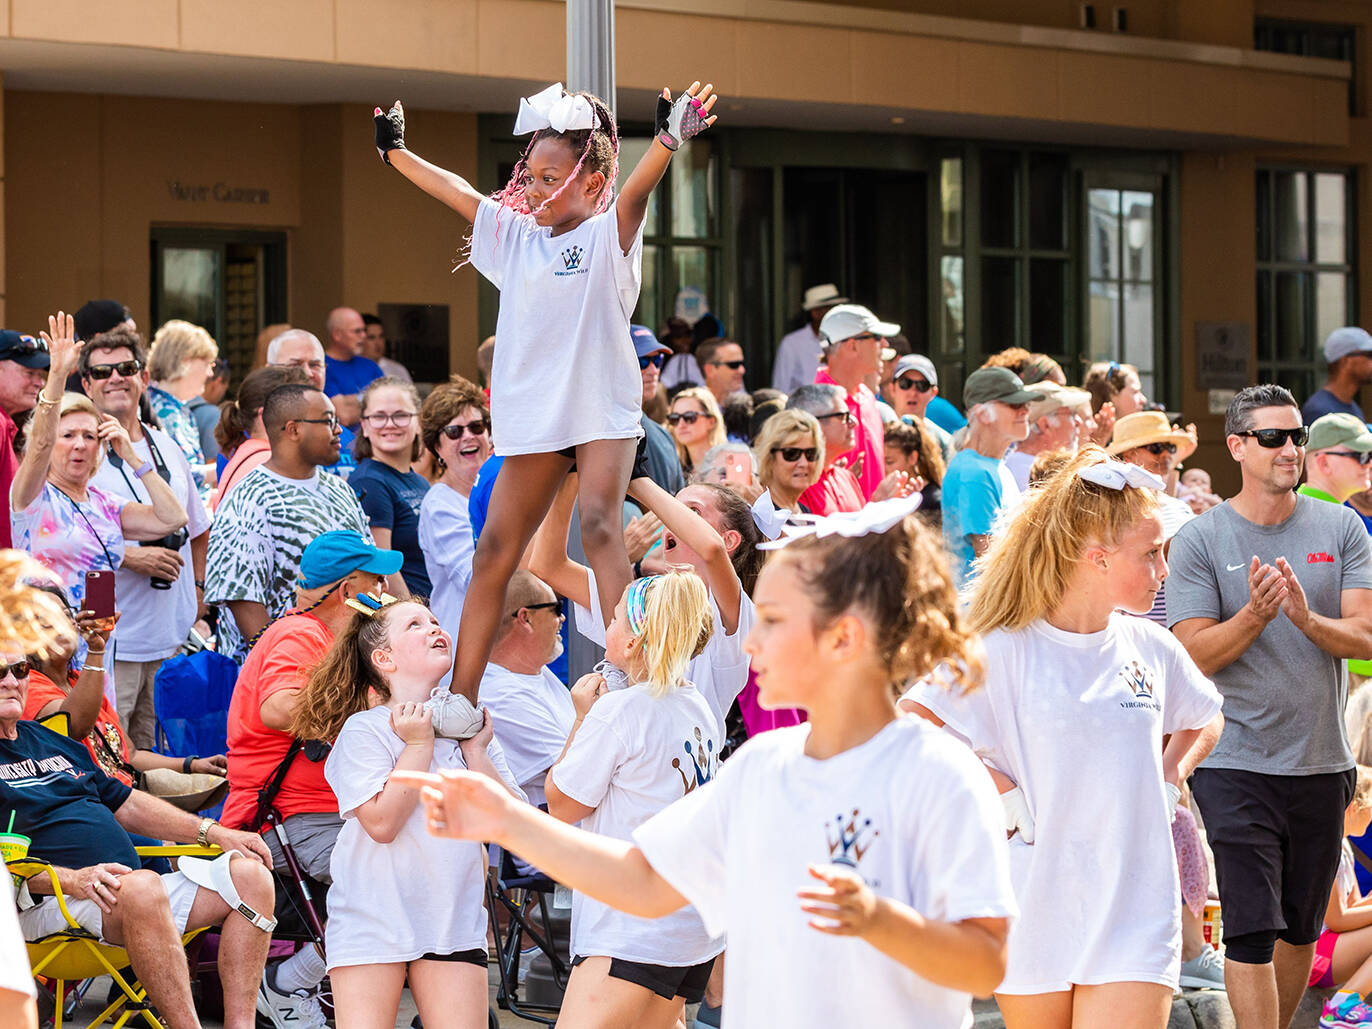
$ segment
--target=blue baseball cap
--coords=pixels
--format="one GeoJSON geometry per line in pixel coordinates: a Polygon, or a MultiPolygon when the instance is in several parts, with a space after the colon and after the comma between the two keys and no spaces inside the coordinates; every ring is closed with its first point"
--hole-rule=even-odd
{"type": "Polygon", "coordinates": [[[662,344],[648,327],[637,324],[631,324],[630,331],[637,357],[647,357],[657,353],[672,354],[671,348],[662,344]]]}
{"type": "Polygon", "coordinates": [[[338,582],[356,570],[378,575],[390,575],[399,571],[403,563],[403,554],[397,551],[379,549],[359,533],[346,530],[324,532],[309,543],[301,556],[297,581],[304,589],[314,589],[338,582]]]}
{"type": "Polygon", "coordinates": [[[47,369],[50,365],[50,356],[46,342],[29,335],[10,330],[0,330],[0,360],[10,360],[26,368],[33,369],[47,369]]]}

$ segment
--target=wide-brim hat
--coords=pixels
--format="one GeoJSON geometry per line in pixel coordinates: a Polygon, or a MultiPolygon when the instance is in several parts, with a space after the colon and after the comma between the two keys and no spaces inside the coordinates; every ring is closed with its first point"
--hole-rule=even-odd
{"type": "Polygon", "coordinates": [[[1132,449],[1154,443],[1174,443],[1177,447],[1177,461],[1183,461],[1196,451],[1197,442],[1190,434],[1170,424],[1165,412],[1141,411],[1121,417],[1115,422],[1112,440],[1106,451],[1113,457],[1132,449]]]}
{"type": "Polygon", "coordinates": [[[156,768],[142,772],[142,787],[145,791],[183,810],[197,812],[218,805],[226,796],[229,789],[228,780],[222,776],[206,773],[183,773],[174,769],[156,768]]]}
{"type": "Polygon", "coordinates": [[[836,286],[830,282],[811,287],[805,290],[802,306],[802,310],[809,311],[818,307],[850,303],[849,299],[840,295],[836,286]]]}

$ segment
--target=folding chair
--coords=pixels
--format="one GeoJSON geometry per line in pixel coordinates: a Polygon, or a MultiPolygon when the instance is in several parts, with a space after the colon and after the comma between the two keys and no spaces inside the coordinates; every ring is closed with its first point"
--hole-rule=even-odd
{"type": "Polygon", "coordinates": [[[157,750],[162,754],[185,755],[191,754],[206,755],[225,753],[227,749],[227,713],[238,671],[232,659],[213,651],[203,650],[196,653],[169,658],[157,671],[154,684],[154,707],[157,720],[157,750]]]}
{"type": "MultiPolygon", "coordinates": [[[[153,1014],[146,999],[146,992],[137,981],[124,975],[131,963],[126,950],[100,941],[80,925],[70,913],[54,867],[37,860],[24,858],[7,862],[8,872],[25,880],[46,876],[51,886],[53,895],[67,924],[65,929],[26,945],[33,975],[55,980],[54,1029],[62,1029],[67,984],[109,975],[119,995],[86,1026],[91,1029],[114,1017],[113,1028],[118,1029],[139,1014],[151,1029],[162,1029],[162,1024],[153,1014]]],[[[219,848],[205,848],[193,845],[160,845],[135,848],[140,857],[211,857],[220,854],[219,848]]],[[[188,945],[206,929],[197,929],[182,935],[183,945],[188,945]]]]}
{"type": "Polygon", "coordinates": [[[548,909],[548,895],[555,891],[557,885],[543,873],[523,874],[518,870],[511,855],[497,848],[497,860],[489,872],[486,884],[488,907],[497,944],[497,969],[499,982],[496,999],[498,1005],[521,1018],[551,1026],[555,1024],[558,1007],[519,1002],[519,970],[523,941],[526,936],[550,961],[556,986],[565,991],[570,970],[568,963],[557,950],[548,909]],[[496,914],[502,908],[510,918],[504,939],[500,939],[496,914]],[[551,1012],[553,1017],[545,1017],[533,1011],[551,1012]],[[538,919],[537,926],[530,918],[536,911],[538,919]]]}

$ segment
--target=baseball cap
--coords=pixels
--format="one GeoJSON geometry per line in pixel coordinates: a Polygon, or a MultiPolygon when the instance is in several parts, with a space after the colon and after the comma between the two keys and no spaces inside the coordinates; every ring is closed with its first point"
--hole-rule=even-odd
{"type": "Polygon", "coordinates": [[[1029,417],[1034,420],[1054,412],[1063,407],[1075,410],[1085,405],[1090,406],[1091,394],[1086,390],[1063,386],[1051,381],[1045,380],[1032,384],[1032,391],[1039,393],[1039,399],[1030,402],[1029,417]]]}
{"type": "Polygon", "coordinates": [[[637,356],[641,358],[660,353],[672,353],[671,348],[662,344],[648,327],[638,324],[630,324],[630,333],[637,356]]]}
{"type": "Polygon", "coordinates": [[[73,314],[76,338],[83,341],[88,341],[98,334],[109,331],[126,320],[125,305],[118,301],[110,299],[88,301],[73,314]]]}
{"type": "Polygon", "coordinates": [[[967,377],[963,392],[964,402],[968,408],[987,402],[998,402],[1010,404],[1026,404],[1038,400],[1041,394],[1039,389],[1029,390],[1025,388],[1020,378],[1010,369],[1002,367],[982,367],[967,377]]]}
{"type": "Polygon", "coordinates": [[[46,342],[29,335],[10,330],[0,330],[0,360],[10,360],[26,368],[35,369],[47,369],[50,365],[50,356],[46,342]]]}
{"type": "Polygon", "coordinates": [[[1357,353],[1372,353],[1372,335],[1358,327],[1347,326],[1335,329],[1328,336],[1323,346],[1324,357],[1326,364],[1331,364],[1346,356],[1357,353]]]}
{"type": "Polygon", "coordinates": [[[378,575],[390,575],[399,571],[403,563],[403,554],[397,551],[379,549],[359,533],[347,530],[335,530],[320,534],[306,546],[299,563],[298,584],[306,589],[314,589],[337,582],[357,570],[378,575]]]}
{"type": "Polygon", "coordinates": [[[909,354],[901,357],[896,363],[892,378],[897,379],[908,372],[915,372],[923,376],[925,380],[934,386],[938,386],[938,375],[932,362],[927,356],[916,354],[909,354]]]}
{"type": "Polygon", "coordinates": [[[830,344],[841,342],[852,337],[868,333],[883,337],[898,335],[901,327],[897,324],[882,322],[874,313],[864,306],[851,304],[841,304],[830,309],[821,320],[819,332],[830,344]]]}
{"type": "Polygon", "coordinates": [[[1349,413],[1337,412],[1321,416],[1309,427],[1309,437],[1306,448],[1308,454],[1336,446],[1342,446],[1359,453],[1372,452],[1372,430],[1357,417],[1349,413]]]}

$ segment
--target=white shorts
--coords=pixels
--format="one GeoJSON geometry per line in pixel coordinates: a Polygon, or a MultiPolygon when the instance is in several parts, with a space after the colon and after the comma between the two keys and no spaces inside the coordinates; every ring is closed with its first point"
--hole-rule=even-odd
{"type": "MultiPolygon", "coordinates": [[[[70,928],[55,898],[45,896],[39,903],[18,913],[20,929],[26,941],[33,942],[70,928]]],[[[181,870],[161,875],[161,881],[167,894],[173,920],[179,934],[184,934],[197,892],[201,887],[181,870]]],[[[67,910],[83,928],[102,941],[103,912],[93,900],[66,898],[67,910]]],[[[193,862],[197,865],[208,867],[213,862],[196,858],[181,858],[178,863],[184,868],[193,862]]],[[[198,878],[205,879],[206,875],[202,869],[195,869],[198,878]]]]}

